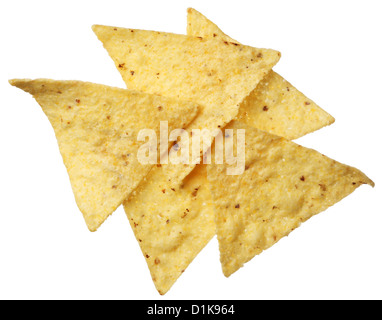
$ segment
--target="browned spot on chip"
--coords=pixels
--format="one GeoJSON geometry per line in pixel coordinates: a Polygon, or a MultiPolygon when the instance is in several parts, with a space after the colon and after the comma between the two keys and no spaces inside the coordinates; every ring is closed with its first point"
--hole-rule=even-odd
{"type": "Polygon", "coordinates": [[[266,106],[264,106],[263,109],[263,111],[268,111],[270,109],[266,106]]]}
{"type": "Polygon", "coordinates": [[[240,208],[240,204],[236,204],[235,207],[236,208],[240,208]]]}
{"type": "Polygon", "coordinates": [[[301,181],[305,181],[305,177],[303,176],[301,176],[300,179],[301,181]]]}
{"type": "Polygon", "coordinates": [[[192,193],[192,196],[196,197],[197,193],[199,189],[199,186],[197,189],[196,187],[192,193]]]}
{"type": "Polygon", "coordinates": [[[154,263],[157,264],[161,263],[160,262],[160,259],[159,258],[155,258],[155,259],[154,263]]]}

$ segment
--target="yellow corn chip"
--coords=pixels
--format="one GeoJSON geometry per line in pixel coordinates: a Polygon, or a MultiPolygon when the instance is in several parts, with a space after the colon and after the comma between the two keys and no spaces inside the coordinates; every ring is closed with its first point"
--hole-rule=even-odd
{"type": "Polygon", "coordinates": [[[42,108],[52,125],[55,132],[61,154],[68,173],[77,204],[83,215],[89,230],[95,231],[104,221],[128,196],[131,192],[148,173],[153,165],[143,165],[138,162],[137,155],[138,148],[144,143],[137,142],[137,135],[140,129],[153,129],[159,134],[160,121],[168,121],[169,128],[185,127],[197,114],[197,104],[188,102],[180,102],[176,100],[139,92],[79,81],[58,81],[43,79],[31,80],[10,80],[11,84],[33,95],[42,108]]]}
{"type": "MultiPolygon", "coordinates": [[[[256,255],[275,244],[279,239],[287,235],[305,221],[314,215],[325,210],[351,193],[362,184],[375,185],[370,179],[357,169],[337,162],[313,150],[298,145],[288,140],[247,126],[234,120],[227,128],[238,129],[245,129],[245,172],[240,175],[226,175],[226,169],[230,166],[226,164],[212,164],[208,166],[208,178],[216,214],[216,225],[223,272],[228,277],[256,255]]],[[[233,145],[237,144],[235,136],[228,139],[233,139],[233,145]]]]}
{"type": "MultiPolygon", "coordinates": [[[[253,127],[290,139],[295,139],[333,123],[335,119],[274,71],[270,71],[259,84],[244,101],[240,106],[239,113],[236,119],[253,127]]],[[[225,34],[213,23],[195,9],[189,8],[187,18],[187,34],[195,36],[199,36],[207,38],[217,38],[222,39],[228,42],[239,43],[225,34]]]]}
{"type": "MultiPolygon", "coordinates": [[[[125,204],[125,210],[137,239],[146,258],[153,279],[157,289],[162,294],[166,293],[181,274],[205,245],[211,240],[215,233],[214,212],[211,203],[211,196],[210,191],[207,187],[206,172],[204,165],[199,165],[187,178],[182,188],[172,188],[166,184],[166,169],[161,168],[152,171],[145,185],[140,187],[136,196],[131,197],[125,204]],[[188,211],[192,213],[192,219],[181,219],[188,211]],[[150,199],[145,195],[151,194],[150,199]],[[151,199],[156,199],[152,203],[151,199]],[[152,213],[148,215],[144,212],[152,213]]],[[[298,98],[303,99],[304,111],[308,110],[305,104],[307,98],[297,91],[294,87],[290,86],[289,90],[298,98]]],[[[209,37],[215,33],[216,25],[210,33],[204,32],[200,34],[196,31],[190,33],[196,36],[201,35],[209,37]]],[[[276,114],[279,110],[286,113],[290,110],[283,105],[273,110],[276,114]]],[[[239,106],[243,109],[243,104],[247,107],[252,100],[248,98],[239,106]]],[[[284,117],[284,121],[289,121],[290,115],[281,114],[279,118],[284,117]]],[[[195,20],[193,26],[203,25],[195,20]]],[[[274,79],[274,82],[282,78],[277,75],[274,79]]],[[[305,125],[302,120],[299,124],[303,129],[305,125]]],[[[289,137],[298,138],[289,135],[287,131],[283,133],[289,137]]],[[[205,26],[215,26],[211,22],[205,26]]],[[[281,103],[280,98],[274,103],[281,103]]],[[[278,96],[284,95],[281,90],[278,96]]],[[[258,118],[257,123],[262,122],[258,118]]],[[[265,82],[261,81],[259,85],[265,82]]],[[[266,124],[270,122],[265,120],[266,124]]],[[[272,126],[276,125],[272,122],[272,126]]]]}
{"type": "Polygon", "coordinates": [[[166,180],[161,176],[166,170],[152,170],[144,181],[124,204],[127,216],[146,260],[155,286],[160,294],[165,294],[175,282],[199,252],[215,234],[215,228],[214,213],[209,192],[204,189],[209,188],[205,183],[206,165],[199,165],[189,174],[178,188],[169,188],[165,184],[161,185],[156,182],[166,180]]]}
{"type": "MultiPolygon", "coordinates": [[[[128,88],[132,88],[163,95],[188,99],[199,103],[202,109],[198,116],[189,127],[193,129],[205,129],[212,130],[225,125],[237,114],[240,103],[256,86],[261,79],[279,59],[279,53],[273,50],[257,49],[230,43],[220,40],[207,40],[202,38],[155,32],[98,26],[92,28],[113,59],[128,88]]],[[[215,234],[213,211],[209,203],[210,196],[205,187],[205,175],[200,176],[204,166],[199,166],[180,186],[180,182],[196,165],[163,165],[153,169],[144,184],[140,185],[131,197],[124,204],[124,208],[145,256],[156,287],[161,294],[166,293],[192,260],[215,234]]]]}
{"type": "MultiPolygon", "coordinates": [[[[281,53],[268,49],[258,49],[222,40],[211,39],[159,32],[94,25],[93,30],[113,60],[128,88],[196,102],[200,105],[201,109],[199,114],[189,128],[212,130],[225,125],[237,115],[239,106],[243,100],[278,61],[281,53]]],[[[168,166],[168,175],[178,181],[182,179],[193,169],[194,165],[184,167],[178,166],[168,166]]]]}

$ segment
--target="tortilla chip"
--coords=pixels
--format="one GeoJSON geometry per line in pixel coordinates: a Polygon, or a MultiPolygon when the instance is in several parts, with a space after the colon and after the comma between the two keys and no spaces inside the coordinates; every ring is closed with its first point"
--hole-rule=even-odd
{"type": "MultiPolygon", "coordinates": [[[[219,165],[214,164],[208,165],[208,178],[216,214],[216,224],[223,274],[228,277],[256,255],[267,249],[311,217],[325,210],[351,193],[362,184],[375,185],[365,174],[354,168],[337,162],[313,150],[303,147],[283,138],[247,126],[234,120],[227,128],[246,130],[245,141],[246,150],[245,159],[245,172],[240,175],[226,175],[226,169],[230,166],[226,164],[219,165]]],[[[235,137],[229,137],[233,139],[234,147],[237,143],[235,137]]]]}
{"type": "MultiPolygon", "coordinates": [[[[211,130],[225,125],[237,115],[239,106],[243,100],[278,61],[281,53],[270,49],[258,49],[219,39],[212,39],[160,32],[94,25],[93,30],[113,60],[128,88],[196,102],[202,107],[200,113],[189,128],[211,130]]],[[[168,167],[168,175],[180,182],[195,166],[190,165],[185,167],[177,166],[168,167]]]]}
{"type": "MultiPolygon", "coordinates": [[[[208,40],[201,38],[157,32],[98,26],[92,28],[114,61],[128,88],[132,88],[173,97],[188,99],[200,103],[202,110],[189,127],[193,129],[207,129],[211,131],[216,128],[222,127],[237,115],[240,103],[256,86],[261,79],[279,59],[279,53],[273,50],[257,49],[230,43],[220,40],[208,40]]],[[[201,176],[202,166],[198,167],[181,185],[183,179],[191,172],[195,164],[188,165],[164,165],[154,168],[147,179],[124,204],[125,210],[145,257],[156,287],[161,294],[165,294],[198,253],[215,234],[213,211],[208,205],[204,206],[210,196],[201,180],[205,181],[205,174],[201,176]],[[192,196],[198,187],[197,197],[192,196]],[[181,219],[186,211],[187,216],[181,219]]]]}
{"type": "MultiPolygon", "coordinates": [[[[333,123],[335,119],[322,109],[315,103],[307,97],[274,71],[270,71],[259,84],[244,101],[240,107],[237,120],[255,128],[290,139],[295,139],[333,123]]],[[[213,23],[195,9],[189,8],[187,18],[187,34],[197,36],[208,38],[222,39],[229,42],[238,43],[237,41],[231,38],[224,33],[213,23]]]]}
{"type": "Polygon", "coordinates": [[[79,81],[58,81],[43,79],[31,80],[10,80],[11,84],[33,95],[42,108],[52,125],[55,132],[61,154],[68,173],[77,204],[83,215],[89,230],[95,231],[105,220],[128,196],[131,192],[148,173],[153,165],[143,165],[138,162],[136,153],[142,143],[137,142],[137,135],[140,129],[153,129],[159,135],[160,120],[167,121],[169,128],[185,127],[196,116],[198,107],[195,103],[177,101],[173,99],[139,92],[79,81]]]}
{"type": "MultiPolygon", "coordinates": [[[[152,278],[157,289],[161,294],[165,294],[171,287],[186,268],[211,239],[215,234],[214,212],[211,204],[212,200],[206,177],[205,165],[200,165],[189,174],[181,188],[171,188],[166,182],[166,168],[155,168],[148,177],[145,185],[139,187],[136,195],[125,202],[125,210],[135,234],[143,252],[150,270],[152,278]],[[192,215],[192,219],[178,219],[185,214],[190,218],[189,211],[192,215]]],[[[304,97],[304,102],[308,100],[301,94],[293,95],[298,98],[304,97]]],[[[246,106],[253,100],[246,98],[245,102],[246,106]]],[[[289,111],[282,106],[274,111],[280,110],[289,111]]],[[[290,85],[290,90],[299,92],[290,85]]],[[[304,127],[304,122],[300,121],[300,127],[304,127]]],[[[284,121],[288,121],[288,117],[284,116],[284,121]]],[[[198,31],[192,34],[198,36],[198,31]]],[[[244,108],[242,103],[239,108],[244,108]]],[[[209,34],[202,32],[204,36],[209,34]]],[[[194,22],[194,26],[199,25],[194,22]]]]}
{"type": "Polygon", "coordinates": [[[154,283],[159,293],[163,295],[167,292],[199,252],[210,240],[215,234],[215,226],[213,206],[209,192],[204,192],[208,186],[204,184],[206,172],[206,165],[198,165],[178,188],[169,188],[165,185],[160,185],[156,181],[163,181],[166,170],[152,170],[144,181],[124,204],[127,216],[146,260],[154,283]]]}

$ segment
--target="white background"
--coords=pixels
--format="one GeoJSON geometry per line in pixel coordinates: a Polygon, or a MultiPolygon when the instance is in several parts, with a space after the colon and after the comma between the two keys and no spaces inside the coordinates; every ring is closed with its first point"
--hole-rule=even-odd
{"type": "Polygon", "coordinates": [[[378,299],[382,298],[382,225],[381,192],[382,82],[381,1],[238,1],[71,1],[2,1],[0,11],[1,49],[0,54],[0,277],[0,299],[378,299]],[[247,45],[276,49],[282,52],[282,58],[274,69],[336,118],[334,124],[302,138],[297,141],[339,161],[360,168],[376,182],[376,188],[362,186],[335,206],[311,219],[267,251],[258,256],[229,278],[224,278],[220,267],[217,240],[213,239],[165,296],[159,296],[153,285],[145,261],[121,207],[94,233],[89,232],[75,203],[66,171],[61,159],[52,128],[37,103],[27,94],[9,85],[7,81],[12,78],[41,78],[85,80],[124,88],[124,84],[112,61],[91,30],[92,23],[179,33],[186,33],[186,7],[193,7],[208,17],[230,36],[247,45]]]}

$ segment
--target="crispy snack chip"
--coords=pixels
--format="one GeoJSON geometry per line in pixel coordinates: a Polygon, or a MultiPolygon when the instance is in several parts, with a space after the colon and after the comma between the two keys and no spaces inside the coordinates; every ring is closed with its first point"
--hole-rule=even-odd
{"type": "MultiPolygon", "coordinates": [[[[245,161],[245,172],[240,175],[226,175],[227,164],[212,164],[208,166],[208,178],[215,208],[216,218],[216,224],[222,268],[225,275],[229,276],[256,255],[267,249],[311,217],[325,210],[351,193],[362,184],[375,185],[365,174],[354,168],[337,162],[311,149],[305,148],[285,139],[247,126],[234,120],[227,128],[246,130],[245,135],[246,152],[245,161]]],[[[233,144],[237,144],[236,137],[232,136],[233,144]]]]}
{"type": "MultiPolygon", "coordinates": [[[[148,265],[156,288],[162,294],[166,293],[190,263],[215,234],[214,214],[211,196],[206,177],[206,170],[204,165],[199,165],[187,178],[181,188],[173,188],[166,184],[166,168],[155,168],[148,177],[146,184],[140,187],[135,195],[125,202],[125,210],[148,265]],[[178,219],[184,216],[188,219],[178,219]],[[152,196],[148,199],[147,194],[152,196]]],[[[303,117],[309,114],[305,102],[310,100],[276,74],[270,79],[273,84],[278,83],[279,90],[254,90],[239,107],[248,109],[256,108],[256,104],[262,104],[261,95],[265,95],[264,100],[271,99],[270,95],[277,97],[276,101],[271,100],[275,106],[270,113],[276,113],[275,120],[282,119],[284,126],[276,128],[276,132],[281,132],[289,138],[295,138],[308,132],[313,129],[312,123],[314,120],[311,115],[307,122],[302,119],[290,121],[291,116],[287,104],[296,105],[296,109],[301,109],[303,117]],[[285,91],[291,94],[285,94],[281,88],[285,83],[290,86],[285,91]],[[251,106],[256,99],[261,101],[251,106]],[[285,95],[286,102],[280,98],[285,95]],[[298,104],[295,100],[301,100],[298,104]],[[280,116],[277,112],[283,112],[280,116]],[[297,129],[293,128],[294,123],[297,129]],[[293,122],[290,126],[288,122],[293,122]]],[[[192,15],[189,10],[189,21],[194,17],[192,25],[188,24],[188,34],[195,36],[201,36],[210,38],[220,37],[227,41],[232,41],[222,36],[220,29],[201,15],[192,15]],[[199,18],[204,18],[206,23],[202,23],[199,18]],[[203,30],[197,27],[202,26],[203,30]]],[[[268,129],[275,131],[276,123],[256,115],[254,118],[248,117],[247,122],[266,125],[268,129]]],[[[312,106],[320,116],[328,115],[312,102],[312,106]]],[[[258,86],[269,87],[264,85],[264,79],[258,86]]],[[[319,121],[313,125],[323,124],[319,121]]],[[[245,113],[238,111],[241,115],[245,113]]]]}
{"type": "MultiPolygon", "coordinates": [[[[128,88],[196,102],[202,107],[200,113],[190,126],[194,129],[198,128],[212,130],[225,125],[237,115],[241,103],[278,61],[281,53],[270,49],[258,49],[219,39],[212,39],[160,32],[94,25],[93,30],[113,60],[128,88]]],[[[194,165],[184,167],[172,166],[167,169],[175,172],[168,173],[174,179],[181,180],[193,169],[194,165]]]]}
{"type": "Polygon", "coordinates": [[[169,188],[156,182],[166,180],[160,175],[165,174],[165,170],[152,170],[144,181],[124,204],[127,216],[146,260],[154,283],[159,293],[163,295],[167,292],[196,256],[215,234],[214,210],[209,192],[205,192],[208,187],[205,183],[206,165],[198,165],[178,188],[169,188]]]}
{"type": "MultiPolygon", "coordinates": [[[[257,49],[220,40],[207,40],[202,38],[156,32],[100,26],[94,26],[93,29],[114,61],[128,88],[132,88],[173,97],[188,99],[199,103],[202,110],[189,127],[193,129],[213,129],[222,127],[237,115],[240,104],[279,59],[280,54],[274,50],[257,49]]],[[[182,182],[195,165],[163,165],[153,169],[147,179],[124,204],[125,210],[147,262],[156,287],[161,294],[165,294],[198,253],[215,234],[213,210],[207,204],[210,196],[205,184],[205,174],[201,175],[204,169],[201,165],[182,182]]]]}
{"type": "Polygon", "coordinates": [[[128,196],[131,192],[148,173],[153,166],[139,164],[137,157],[137,151],[142,143],[137,142],[137,135],[140,129],[153,129],[159,134],[160,121],[168,121],[169,128],[185,127],[197,115],[198,107],[195,103],[178,101],[170,98],[80,81],[57,81],[44,79],[30,80],[26,79],[18,80],[9,80],[12,85],[32,94],[44,111],[53,127],[64,163],[67,169],[77,204],[83,215],[89,230],[95,231],[105,220],[128,196]]]}
{"type": "MultiPolygon", "coordinates": [[[[295,139],[333,123],[335,119],[322,109],[315,103],[298,90],[282,77],[272,70],[271,70],[245,100],[240,106],[239,112],[237,120],[264,131],[284,137],[288,139],[295,139]]],[[[231,38],[224,33],[213,23],[195,9],[189,8],[187,18],[187,34],[207,38],[218,38],[231,43],[239,43],[231,38]]]]}

